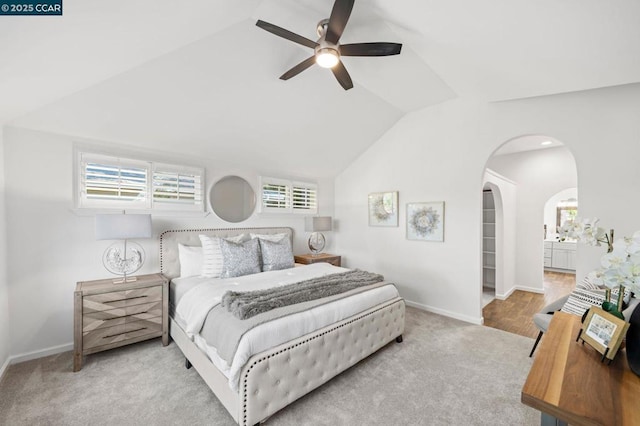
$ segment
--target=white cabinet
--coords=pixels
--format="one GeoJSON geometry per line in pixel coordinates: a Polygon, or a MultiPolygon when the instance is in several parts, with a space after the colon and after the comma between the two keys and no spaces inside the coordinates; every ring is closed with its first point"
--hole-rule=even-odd
{"type": "Polygon", "coordinates": [[[552,261],[553,243],[552,241],[544,241],[544,267],[551,267],[552,265],[552,261]]]}
{"type": "Polygon", "coordinates": [[[571,251],[572,250],[568,251],[568,258],[567,269],[574,270],[576,269],[576,252],[575,250],[571,251]]]}
{"type": "Polygon", "coordinates": [[[544,266],[556,269],[575,270],[576,266],[576,243],[564,242],[560,242],[544,241],[544,266]]]}

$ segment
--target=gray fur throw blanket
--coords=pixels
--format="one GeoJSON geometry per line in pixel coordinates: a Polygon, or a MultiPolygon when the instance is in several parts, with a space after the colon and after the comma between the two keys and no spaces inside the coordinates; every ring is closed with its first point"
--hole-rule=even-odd
{"type": "Polygon", "coordinates": [[[346,292],[356,288],[374,284],[385,280],[382,275],[356,269],[341,273],[331,274],[283,286],[261,290],[242,292],[227,291],[224,295],[220,304],[238,318],[243,320],[276,308],[323,298],[346,292]]]}

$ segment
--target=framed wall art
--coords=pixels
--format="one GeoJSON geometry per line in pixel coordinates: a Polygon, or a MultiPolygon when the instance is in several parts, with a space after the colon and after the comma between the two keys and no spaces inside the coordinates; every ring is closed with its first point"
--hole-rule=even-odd
{"type": "Polygon", "coordinates": [[[423,203],[413,203],[407,204],[407,239],[412,240],[433,241],[440,242],[444,242],[444,202],[425,202],[423,203]]]}
{"type": "Polygon", "coordinates": [[[370,193],[368,199],[369,221],[369,226],[396,227],[398,226],[398,191],[394,192],[386,192],[370,193]]]}

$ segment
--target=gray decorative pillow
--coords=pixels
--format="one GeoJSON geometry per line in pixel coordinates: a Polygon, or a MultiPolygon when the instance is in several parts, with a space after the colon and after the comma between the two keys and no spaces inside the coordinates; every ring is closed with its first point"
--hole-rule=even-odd
{"type": "Polygon", "coordinates": [[[294,260],[290,240],[289,238],[283,238],[276,242],[261,238],[258,238],[260,244],[262,256],[262,271],[268,271],[286,269],[294,267],[294,260]]]}
{"type": "Polygon", "coordinates": [[[226,278],[242,276],[261,272],[260,265],[260,251],[258,239],[249,240],[242,243],[231,242],[221,238],[220,246],[223,257],[223,264],[220,278],[226,278]]]}

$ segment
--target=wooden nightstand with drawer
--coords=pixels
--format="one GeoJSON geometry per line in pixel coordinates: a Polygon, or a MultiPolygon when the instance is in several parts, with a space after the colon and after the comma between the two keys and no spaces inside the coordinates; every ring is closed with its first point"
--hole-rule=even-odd
{"type": "Polygon", "coordinates": [[[295,255],[294,258],[295,263],[304,264],[306,265],[315,263],[324,262],[329,263],[335,266],[341,266],[341,256],[324,253],[319,254],[313,254],[295,255]]]}
{"type": "Polygon", "coordinates": [[[116,284],[110,279],[92,281],[78,282],[74,294],[74,373],[82,368],[83,356],[145,340],[161,336],[163,346],[169,345],[168,326],[168,279],[161,274],[139,275],[136,281],[116,284]]]}

